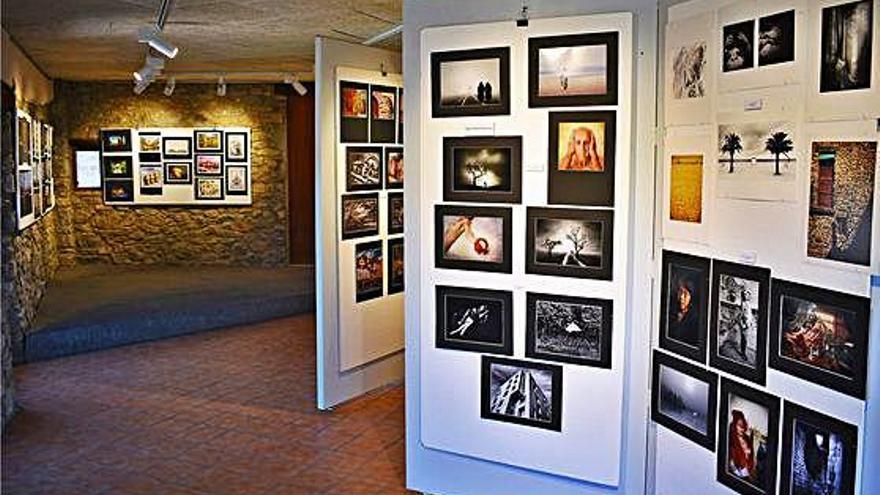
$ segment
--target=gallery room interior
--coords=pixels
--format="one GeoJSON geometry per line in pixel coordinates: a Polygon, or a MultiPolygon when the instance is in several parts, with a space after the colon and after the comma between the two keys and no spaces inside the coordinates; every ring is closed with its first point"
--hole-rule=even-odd
{"type": "Polygon", "coordinates": [[[880,326],[880,0],[298,0],[91,0],[87,1],[11,0],[2,3],[2,237],[2,430],[0,491],[11,494],[154,494],[703,495],[871,495],[880,490],[880,326]]]}

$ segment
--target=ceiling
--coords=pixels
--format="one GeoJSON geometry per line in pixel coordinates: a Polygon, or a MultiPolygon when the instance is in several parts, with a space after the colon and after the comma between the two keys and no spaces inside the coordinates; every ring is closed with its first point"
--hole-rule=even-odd
{"type": "MultiPolygon", "coordinates": [[[[164,29],[165,37],[181,49],[176,58],[166,63],[166,73],[183,72],[289,71],[300,73],[304,79],[311,78],[314,60],[314,38],[319,35],[355,42],[363,41],[401,22],[403,0],[173,0],[164,29]]],[[[2,0],[2,26],[13,39],[49,77],[70,80],[130,80],[132,72],[143,64],[146,46],[137,42],[137,29],[154,24],[162,0],[2,0]]],[[[400,50],[400,37],[396,36],[377,46],[400,50]]]]}

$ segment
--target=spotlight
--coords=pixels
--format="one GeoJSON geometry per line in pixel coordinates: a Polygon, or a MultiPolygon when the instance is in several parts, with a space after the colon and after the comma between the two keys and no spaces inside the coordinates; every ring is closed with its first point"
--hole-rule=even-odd
{"type": "Polygon", "coordinates": [[[164,90],[164,94],[169,97],[172,96],[176,86],[176,80],[173,76],[172,78],[168,79],[164,90]]]}
{"type": "Polygon", "coordinates": [[[524,2],[519,16],[516,22],[517,27],[525,28],[529,26],[529,22],[528,7],[524,2]]]}
{"type": "Polygon", "coordinates": [[[164,59],[157,57],[147,56],[144,66],[132,74],[136,82],[152,81],[164,67],[164,59]]]}
{"type": "Polygon", "coordinates": [[[221,76],[218,81],[217,90],[217,95],[222,97],[227,95],[226,94],[227,90],[227,86],[225,78],[221,76]]]}
{"type": "Polygon", "coordinates": [[[167,58],[172,59],[178,54],[179,50],[176,46],[170,43],[166,40],[162,38],[162,34],[156,27],[146,27],[139,30],[138,35],[138,42],[147,44],[153,49],[160,53],[167,58]]]}
{"type": "Polygon", "coordinates": [[[135,83],[133,90],[135,95],[139,95],[142,94],[151,83],[151,81],[149,80],[143,80],[135,83]]]}
{"type": "Polygon", "coordinates": [[[293,88],[300,96],[304,96],[307,94],[308,90],[299,80],[296,76],[286,76],[284,80],[285,84],[290,84],[293,88]]]}

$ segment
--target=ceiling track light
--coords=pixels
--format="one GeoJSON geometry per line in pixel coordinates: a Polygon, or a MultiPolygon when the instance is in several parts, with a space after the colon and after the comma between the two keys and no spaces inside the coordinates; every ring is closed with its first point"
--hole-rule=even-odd
{"type": "Polygon", "coordinates": [[[172,59],[177,55],[179,51],[178,47],[172,44],[162,37],[162,32],[154,26],[141,28],[138,33],[138,42],[148,44],[149,47],[166,57],[172,59]]]}
{"type": "Polygon", "coordinates": [[[172,96],[176,86],[176,80],[173,76],[166,81],[166,85],[164,91],[164,95],[168,97],[172,96]]]}
{"type": "Polygon", "coordinates": [[[362,45],[370,46],[375,45],[385,40],[393,37],[397,35],[402,32],[403,28],[403,24],[397,24],[386,30],[366,40],[362,41],[362,45]]]}
{"type": "Polygon", "coordinates": [[[226,96],[227,90],[227,84],[225,78],[222,76],[219,77],[217,88],[217,95],[222,97],[226,96]]]}
{"type": "Polygon", "coordinates": [[[139,95],[143,93],[151,83],[153,81],[147,80],[137,81],[134,86],[133,91],[135,95],[139,95]]]}
{"type": "Polygon", "coordinates": [[[308,90],[300,81],[298,77],[293,75],[289,75],[284,77],[284,83],[291,85],[296,92],[301,96],[305,96],[307,94],[308,90]]]}
{"type": "Polygon", "coordinates": [[[159,74],[164,67],[164,58],[150,56],[148,55],[143,66],[137,71],[133,73],[134,80],[139,83],[142,82],[152,82],[159,74]]]}

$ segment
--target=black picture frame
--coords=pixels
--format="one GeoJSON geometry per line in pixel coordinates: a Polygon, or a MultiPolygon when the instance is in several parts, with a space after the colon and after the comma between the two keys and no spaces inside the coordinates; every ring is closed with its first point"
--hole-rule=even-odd
{"type": "MultiPolygon", "coordinates": [[[[833,493],[847,494],[855,492],[855,480],[857,465],[858,439],[858,427],[822,413],[807,408],[789,401],[785,401],[783,409],[781,469],[780,474],[780,495],[795,495],[795,493],[806,493],[806,491],[795,491],[792,486],[795,481],[793,464],[797,461],[793,451],[797,446],[795,442],[795,423],[801,423],[808,434],[816,436],[826,432],[828,437],[824,437],[826,447],[829,443],[831,434],[838,436],[841,445],[842,465],[837,477],[841,483],[833,493]]],[[[802,454],[801,459],[806,456],[802,454]]]]}
{"type": "Polygon", "coordinates": [[[141,195],[163,195],[164,173],[163,166],[160,164],[152,164],[148,165],[144,164],[140,164],[139,169],[138,186],[138,190],[141,195]],[[158,183],[150,185],[144,185],[144,172],[148,170],[158,171],[162,179],[158,183]]]}
{"type": "Polygon", "coordinates": [[[510,46],[439,52],[431,52],[432,108],[432,118],[472,116],[510,115],[510,46]],[[467,106],[459,104],[453,105],[447,105],[443,104],[441,68],[443,64],[466,61],[489,60],[497,59],[499,68],[498,81],[500,96],[499,104],[484,105],[478,101],[477,95],[469,95],[465,98],[476,100],[476,104],[467,106]]]}
{"type": "Polygon", "coordinates": [[[400,155],[400,173],[403,174],[404,151],[403,147],[394,146],[392,147],[385,147],[384,152],[384,176],[385,189],[392,190],[404,189],[404,181],[402,177],[401,180],[392,180],[391,174],[392,168],[392,162],[395,158],[391,155],[396,153],[400,155]]]}
{"type": "Polygon", "coordinates": [[[370,142],[375,143],[395,143],[396,139],[397,123],[397,92],[396,87],[379,85],[370,85],[369,98],[370,134],[370,142]],[[377,117],[378,109],[378,102],[374,97],[376,92],[385,93],[390,93],[394,101],[392,107],[392,117],[389,119],[381,119],[377,117]]]}
{"type": "Polygon", "coordinates": [[[554,294],[526,292],[526,337],[525,356],[531,358],[608,369],[612,366],[613,301],[608,299],[577,297],[554,294]],[[597,326],[598,342],[594,345],[597,357],[582,356],[571,352],[565,353],[560,350],[555,352],[540,348],[538,341],[542,333],[549,330],[541,327],[557,326],[557,340],[543,347],[560,349],[566,345],[578,345],[575,337],[587,338],[575,334],[586,333],[588,329],[572,330],[569,326],[576,325],[575,318],[587,319],[596,315],[586,316],[582,307],[594,307],[600,310],[600,320],[597,326]],[[539,312],[538,304],[544,302],[581,307],[561,315],[552,315],[539,312]],[[555,316],[563,321],[551,321],[555,316]]]}
{"type": "Polygon", "coordinates": [[[435,287],[436,312],[435,319],[435,348],[512,356],[513,352],[513,295],[511,291],[439,285],[435,287]],[[468,330],[463,323],[458,323],[459,319],[471,325],[492,324],[497,327],[486,335],[475,335],[472,331],[470,340],[465,334],[468,330]],[[471,304],[479,304],[484,313],[476,312],[466,306],[469,301],[475,301],[471,304]],[[452,334],[461,329],[462,333],[461,337],[452,334]],[[452,328],[455,324],[459,327],[452,328]]]}
{"type": "Polygon", "coordinates": [[[235,163],[241,163],[249,161],[249,149],[248,132],[243,132],[229,131],[224,134],[224,158],[226,162],[235,163]],[[231,154],[232,150],[230,144],[230,139],[239,137],[242,139],[242,156],[239,156],[231,154]]]}
{"type": "Polygon", "coordinates": [[[439,268],[506,273],[512,273],[512,208],[450,205],[435,205],[435,267],[439,268]],[[499,218],[502,224],[501,231],[502,256],[498,262],[463,259],[455,259],[445,254],[459,243],[474,242],[473,250],[479,255],[491,253],[496,247],[486,239],[474,233],[476,239],[471,240],[465,237],[464,241],[458,241],[463,236],[467,236],[467,231],[463,232],[447,246],[444,236],[444,219],[447,216],[467,217],[471,220],[479,218],[499,218]],[[484,243],[478,244],[482,239],[484,243]]]}
{"type": "Polygon", "coordinates": [[[225,199],[225,180],[222,175],[218,176],[210,175],[212,176],[196,176],[194,179],[194,197],[197,200],[212,201],[221,201],[225,199]],[[217,181],[218,185],[217,187],[219,194],[218,196],[211,196],[203,195],[200,185],[203,182],[210,182],[217,181]]]}
{"type": "Polygon", "coordinates": [[[342,240],[345,240],[378,235],[379,231],[380,200],[378,193],[368,193],[366,194],[345,194],[341,195],[340,221],[341,235],[342,240]],[[354,222],[347,222],[348,209],[356,206],[354,202],[367,202],[367,206],[372,205],[374,210],[369,213],[369,221],[375,226],[368,228],[354,228],[351,224],[354,222]]]}
{"type": "MultiPolygon", "coordinates": [[[[485,355],[481,356],[481,418],[544,429],[561,433],[562,427],[562,391],[563,387],[562,378],[562,366],[532,361],[520,360],[485,355]],[[493,365],[521,368],[518,374],[525,370],[549,373],[551,378],[551,396],[549,401],[543,393],[544,403],[542,407],[533,407],[527,408],[533,411],[539,411],[549,406],[550,412],[548,421],[493,412],[492,381],[493,365]]],[[[538,397],[538,394],[529,394],[530,397],[538,397]]],[[[520,377],[525,377],[524,372],[520,377]]]]}
{"type": "MultiPolygon", "coordinates": [[[[709,337],[709,364],[713,367],[761,385],[766,383],[766,348],[769,311],[769,298],[771,274],[770,269],[762,267],[746,265],[719,260],[713,260],[711,269],[712,275],[712,283],[709,337]],[[750,366],[735,356],[738,352],[745,357],[749,355],[748,340],[737,340],[738,349],[725,345],[731,341],[719,342],[721,324],[726,322],[721,320],[722,306],[728,317],[738,320],[733,324],[740,329],[739,339],[743,338],[744,325],[750,324],[753,318],[756,326],[754,366],[750,366]],[[727,276],[758,284],[758,292],[753,294],[753,288],[739,287],[739,295],[736,287],[722,287],[722,276],[727,276]],[[758,304],[757,315],[743,315],[743,309],[750,309],[748,298],[756,299],[758,304]],[[726,295],[726,300],[722,300],[722,290],[726,295]],[[731,351],[735,357],[730,357],[731,351]],[[722,352],[721,346],[726,347],[722,352]],[[745,342],[746,349],[742,349],[745,342]]],[[[727,283],[736,283],[727,278],[727,283]]]]}
{"type": "Polygon", "coordinates": [[[105,155],[103,158],[103,170],[104,178],[107,179],[116,178],[114,179],[124,178],[133,179],[133,158],[129,155],[105,155]],[[114,173],[112,169],[114,162],[125,162],[125,171],[120,173],[114,173]]]}
{"type": "Polygon", "coordinates": [[[748,19],[722,26],[721,39],[719,45],[720,51],[720,60],[722,73],[728,73],[756,68],[756,56],[757,52],[755,44],[756,19],[748,19]]]}
{"type": "Polygon", "coordinates": [[[223,152],[225,142],[224,133],[222,130],[216,129],[195,129],[193,132],[194,151],[198,153],[213,154],[217,153],[222,154],[223,152]],[[218,147],[201,146],[199,142],[199,137],[203,134],[218,134],[218,147]]]}
{"type": "MultiPolygon", "coordinates": [[[[612,111],[583,111],[579,112],[549,112],[548,204],[555,205],[600,206],[614,206],[615,194],[616,112],[612,111]],[[568,155],[570,141],[583,139],[580,133],[581,129],[588,135],[592,135],[591,143],[597,143],[592,126],[601,125],[604,130],[601,161],[602,170],[593,171],[589,169],[599,165],[582,165],[572,164],[577,155],[568,155]],[[565,127],[568,135],[565,147],[565,154],[560,161],[560,127],[565,127]],[[585,127],[573,128],[577,124],[585,124],[585,127]]],[[[593,151],[598,152],[600,145],[594,144],[593,151]]]]}
{"type": "Polygon", "coordinates": [[[404,142],[404,128],[403,124],[404,120],[403,103],[404,91],[402,87],[398,87],[398,105],[397,124],[398,128],[397,133],[397,143],[403,146],[404,142]]]}
{"type": "MultiPolygon", "coordinates": [[[[522,136],[468,136],[464,137],[443,137],[443,201],[494,203],[508,203],[517,204],[521,203],[522,187],[522,136]],[[461,154],[468,150],[494,150],[503,155],[509,154],[508,164],[501,163],[500,168],[502,179],[502,188],[498,190],[488,190],[470,189],[455,179],[459,164],[457,158],[465,159],[461,154]],[[509,175],[504,181],[503,172],[509,168],[509,175]]],[[[505,161],[502,155],[501,161],[505,161]]]]}
{"type": "Polygon", "coordinates": [[[384,155],[382,147],[376,146],[348,146],[346,149],[346,191],[349,192],[379,190],[383,189],[384,165],[384,155]],[[353,156],[359,153],[372,153],[376,155],[378,160],[378,169],[375,183],[355,183],[353,176],[353,156]]]}
{"type": "Polygon", "coordinates": [[[387,230],[389,235],[400,234],[404,233],[404,218],[402,212],[404,205],[404,192],[388,192],[387,223],[387,230]],[[398,208],[402,213],[399,216],[396,214],[398,208]]]}
{"type": "Polygon", "coordinates": [[[711,264],[710,259],[688,254],[665,250],[662,252],[661,306],[659,327],[660,331],[659,343],[661,348],[703,364],[706,363],[708,317],[710,295],[710,280],[711,264]],[[690,293],[690,308],[680,323],[670,329],[670,298],[680,292],[678,287],[674,292],[670,290],[672,283],[681,286],[690,293]],[[682,334],[678,339],[670,333],[682,334]],[[689,341],[684,340],[685,335],[689,341]]]}
{"type": "Polygon", "coordinates": [[[378,249],[380,254],[380,263],[384,264],[385,259],[385,255],[383,251],[383,240],[377,240],[355,244],[354,260],[355,282],[355,301],[359,303],[383,297],[384,293],[384,267],[379,267],[378,271],[379,275],[379,279],[378,284],[373,283],[370,287],[361,288],[358,279],[359,259],[362,253],[378,249]]]}
{"type": "Polygon", "coordinates": [[[794,8],[758,18],[758,37],[757,41],[758,55],[758,66],[763,67],[795,61],[796,29],[796,17],[794,8]],[[772,36],[767,39],[773,42],[772,50],[764,52],[761,45],[765,33],[772,36]]]}
{"type": "MultiPolygon", "coordinates": [[[[607,280],[613,280],[613,264],[614,214],[613,210],[591,210],[564,208],[526,207],[526,248],[525,273],[532,274],[607,280]],[[598,224],[598,232],[600,248],[598,256],[598,265],[592,266],[582,262],[577,253],[575,263],[568,265],[565,254],[559,262],[554,261],[553,252],[555,248],[550,248],[547,255],[539,248],[537,238],[552,225],[548,222],[563,222],[574,221],[598,224]],[[586,266],[578,266],[578,262],[582,263],[586,266]]],[[[561,239],[551,239],[545,235],[546,240],[555,241],[556,245],[564,244],[565,234],[560,233],[561,239]]],[[[595,264],[595,255],[589,255],[583,260],[595,264]]]]}
{"type": "Polygon", "coordinates": [[[161,163],[161,153],[139,153],[138,157],[141,164],[157,164],[161,163]]]}
{"type": "MultiPolygon", "coordinates": [[[[776,493],[776,482],[779,447],[779,431],[780,399],[774,396],[721,376],[720,383],[720,403],[718,411],[718,446],[716,460],[716,477],[717,481],[740,494],[747,495],[770,495],[776,493]],[[731,395],[737,396],[755,404],[767,410],[767,424],[765,457],[766,461],[763,483],[759,486],[734,476],[728,472],[727,465],[729,453],[729,443],[730,430],[728,422],[731,395]]],[[[754,422],[744,415],[747,423],[754,422]]],[[[759,453],[755,453],[756,459],[759,453]]]]}
{"type": "Polygon", "coordinates": [[[193,175],[192,170],[193,167],[192,162],[186,161],[166,161],[164,164],[164,178],[166,184],[192,184],[192,179],[193,175]],[[171,178],[173,177],[169,170],[173,167],[186,167],[186,175],[184,179],[171,178]]]}
{"type": "Polygon", "coordinates": [[[132,203],[134,200],[134,183],[133,179],[124,179],[120,180],[114,179],[104,180],[103,189],[104,201],[106,204],[125,203],[132,203]]]}
{"type": "Polygon", "coordinates": [[[191,136],[176,136],[172,137],[162,137],[162,155],[164,160],[171,159],[173,160],[178,159],[192,159],[193,155],[193,142],[191,136]],[[168,153],[167,148],[168,144],[174,142],[187,142],[187,153],[168,153]]]}
{"type": "Polygon", "coordinates": [[[876,55],[872,53],[873,48],[874,6],[875,2],[871,0],[856,0],[828,6],[821,9],[820,45],[819,56],[819,93],[870,89],[872,85],[873,70],[872,63],[876,63],[876,55]],[[856,40],[863,41],[857,55],[845,53],[858,45],[856,40]],[[858,12],[860,7],[867,10],[867,15],[858,12]],[[838,40],[849,37],[850,42],[844,43],[838,40]],[[847,63],[837,63],[843,59],[848,59],[847,63]]]}
{"type": "Polygon", "coordinates": [[[206,177],[223,176],[224,174],[224,170],[223,155],[216,153],[199,153],[194,156],[194,171],[197,176],[208,176],[206,177]],[[216,158],[219,162],[219,169],[214,172],[205,172],[199,170],[199,159],[203,157],[216,158]]]}
{"type": "MultiPolygon", "coordinates": [[[[774,278],[771,285],[771,303],[769,359],[769,367],[807,381],[859,399],[865,399],[870,308],[870,298],[863,297],[774,278]],[[799,300],[813,307],[808,315],[802,315],[798,319],[818,318],[811,328],[820,331],[824,329],[826,335],[820,340],[829,349],[852,350],[850,357],[831,355],[833,359],[841,361],[841,366],[849,365],[851,377],[846,376],[842,370],[834,370],[805,362],[783,354],[799,352],[798,348],[806,345],[802,338],[790,343],[782,344],[786,336],[783,326],[790,317],[798,318],[797,314],[792,315],[790,309],[794,307],[785,305],[783,298],[791,298],[791,304],[799,300]],[[827,322],[832,317],[836,328],[838,316],[847,326],[850,339],[836,343],[827,322]],[[829,308],[838,312],[834,315],[827,314],[829,308]]],[[[807,331],[803,326],[808,320],[801,324],[802,331],[807,331]]],[[[810,349],[799,349],[808,353],[810,349]]],[[[811,359],[819,358],[814,355],[811,359]]]]}
{"type": "Polygon", "coordinates": [[[340,143],[365,143],[369,141],[369,137],[370,95],[368,84],[348,81],[340,81],[339,104],[340,128],[340,143]],[[345,98],[349,92],[357,92],[363,90],[363,115],[352,113],[351,109],[347,110],[345,98]]]}
{"type": "Polygon", "coordinates": [[[400,237],[386,240],[388,257],[387,270],[387,283],[388,287],[387,291],[388,295],[404,292],[405,288],[404,238],[400,237]],[[400,271],[396,270],[399,265],[400,271]]]}
{"type": "MultiPolygon", "coordinates": [[[[718,375],[711,371],[677,358],[670,354],[654,349],[652,363],[651,420],[686,438],[710,451],[715,453],[716,441],[718,383],[718,375]],[[676,418],[664,412],[661,403],[663,399],[663,378],[661,371],[663,367],[669,368],[690,378],[706,384],[708,389],[705,407],[706,413],[705,425],[706,431],[702,432],[690,425],[685,424],[681,418],[676,418]]],[[[675,402],[680,402],[682,410],[688,406],[683,398],[677,395],[678,401],[671,399],[675,402]]],[[[690,419],[694,415],[686,416],[690,419]]]]}
{"type": "Polygon", "coordinates": [[[104,153],[131,152],[132,150],[132,131],[129,129],[102,129],[100,132],[101,151],[104,153]],[[113,142],[114,138],[122,139],[118,144],[113,142]]]}
{"type": "Polygon", "coordinates": [[[249,192],[249,176],[250,172],[248,167],[245,165],[225,165],[225,181],[226,196],[246,196],[249,192]],[[244,183],[244,189],[235,189],[231,187],[231,183],[233,176],[232,171],[243,171],[244,183]]]}
{"type": "MultiPolygon", "coordinates": [[[[616,105],[618,100],[618,56],[619,32],[605,32],[529,38],[528,43],[528,104],[530,108],[541,107],[568,106],[616,105]],[[543,96],[539,94],[540,86],[540,61],[539,57],[541,49],[548,49],[570,47],[596,46],[603,44],[606,48],[606,67],[605,71],[606,89],[604,94],[565,95],[543,96]]],[[[567,75],[564,81],[567,87],[568,83],[567,75]]]]}

